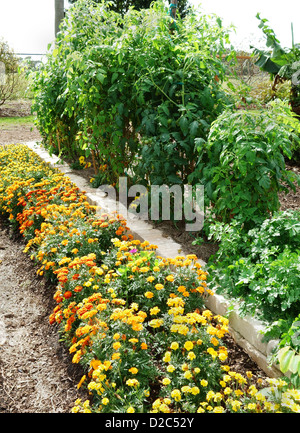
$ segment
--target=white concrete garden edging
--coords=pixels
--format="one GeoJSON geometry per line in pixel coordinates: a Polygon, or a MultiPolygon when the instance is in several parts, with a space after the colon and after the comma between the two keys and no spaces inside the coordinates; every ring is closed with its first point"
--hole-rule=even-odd
{"type": "MultiPolygon", "coordinates": [[[[185,250],[183,246],[162,234],[160,230],[153,228],[152,225],[130,213],[124,207],[107,196],[102,192],[92,188],[86,180],[74,172],[68,164],[61,162],[57,156],[50,156],[48,152],[40,145],[35,142],[27,142],[26,145],[52,167],[58,169],[66,175],[80,190],[84,192],[90,204],[100,207],[97,212],[110,214],[116,210],[122,215],[126,215],[126,219],[131,232],[135,239],[146,241],[158,246],[157,254],[162,257],[167,258],[173,258],[179,255],[186,255],[190,253],[185,250]]],[[[238,345],[243,348],[246,352],[269,377],[278,377],[282,375],[279,369],[274,365],[269,365],[268,358],[272,350],[278,343],[278,341],[273,340],[268,343],[262,343],[262,332],[264,328],[263,324],[255,318],[248,316],[244,317],[240,317],[238,313],[238,306],[232,309],[228,309],[232,304],[219,294],[207,298],[206,305],[214,314],[220,314],[229,318],[229,327],[230,333],[238,345]]],[[[204,268],[207,264],[201,260],[197,260],[204,268]]]]}

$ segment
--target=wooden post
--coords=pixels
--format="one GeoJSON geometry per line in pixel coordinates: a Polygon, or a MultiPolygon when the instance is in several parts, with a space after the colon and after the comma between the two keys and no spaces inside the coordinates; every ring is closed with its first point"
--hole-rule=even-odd
{"type": "Polygon", "coordinates": [[[171,1],[169,9],[169,15],[171,18],[169,27],[170,29],[170,34],[173,34],[175,30],[178,30],[176,23],[176,13],[178,5],[178,0],[169,0],[171,1]]]}
{"type": "Polygon", "coordinates": [[[176,13],[178,6],[178,0],[171,0],[170,6],[170,10],[169,12],[171,17],[175,19],[176,19],[176,13]]]}
{"type": "Polygon", "coordinates": [[[64,0],[55,0],[54,4],[55,8],[55,36],[57,36],[57,34],[59,31],[59,27],[61,23],[64,18],[64,0]]]}

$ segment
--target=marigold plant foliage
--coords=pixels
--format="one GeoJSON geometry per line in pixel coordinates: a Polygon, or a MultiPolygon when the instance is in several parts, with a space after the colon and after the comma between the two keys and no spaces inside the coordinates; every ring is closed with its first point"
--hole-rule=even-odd
{"type": "Polygon", "coordinates": [[[24,250],[39,265],[38,274],[55,283],[54,298],[56,305],[49,319],[51,324],[57,324],[61,335],[73,358],[73,363],[80,363],[86,371],[77,387],[85,387],[92,399],[76,400],[72,412],[149,412],[153,413],[250,412],[299,412],[300,392],[290,388],[284,380],[267,380],[269,386],[254,381],[250,371],[244,376],[231,370],[227,364],[228,352],[223,340],[228,332],[228,319],[214,314],[205,308],[204,298],[213,294],[206,286],[206,273],[199,265],[194,255],[165,259],[156,254],[157,246],[133,239],[122,216],[97,215],[94,207],[89,205],[84,194],[57,170],[53,170],[24,145],[1,147],[0,156],[0,211],[11,227],[21,233],[26,243],[24,250]]]}

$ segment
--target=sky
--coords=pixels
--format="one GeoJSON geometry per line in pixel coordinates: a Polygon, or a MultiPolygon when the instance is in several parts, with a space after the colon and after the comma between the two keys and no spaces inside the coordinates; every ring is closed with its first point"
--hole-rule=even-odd
{"type": "MultiPolygon", "coordinates": [[[[237,48],[246,49],[252,44],[256,46],[264,47],[262,33],[258,27],[259,21],[255,17],[258,11],[263,18],[269,19],[269,25],[275,32],[283,47],[291,47],[292,43],[291,32],[291,22],[293,22],[295,42],[300,42],[300,0],[252,0],[248,1],[236,0],[194,0],[189,0],[192,5],[200,6],[205,14],[215,14],[222,18],[225,26],[232,24],[237,28],[236,33],[231,35],[231,40],[237,48]]],[[[46,54],[48,44],[54,42],[54,0],[0,0],[0,38],[4,39],[16,53],[46,54]]],[[[68,0],[64,2],[68,6],[68,0]]]]}

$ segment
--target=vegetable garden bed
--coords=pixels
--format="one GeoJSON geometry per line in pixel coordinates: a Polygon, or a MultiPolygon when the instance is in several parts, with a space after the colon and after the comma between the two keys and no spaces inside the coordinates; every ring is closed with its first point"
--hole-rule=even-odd
{"type": "MultiPolygon", "coordinates": [[[[1,151],[1,208],[13,227],[21,232],[27,242],[26,250],[40,265],[38,273],[58,284],[55,296],[57,306],[50,320],[59,323],[62,335],[73,356],[73,362],[82,364],[86,371],[80,383],[87,387],[94,397],[88,402],[75,404],[73,411],[120,412],[234,412],[277,411],[279,407],[256,388],[257,384],[251,383],[251,373],[244,377],[226,367],[227,351],[221,340],[227,333],[228,320],[220,315],[215,315],[205,308],[203,294],[211,295],[205,284],[206,274],[197,263],[194,256],[180,256],[175,259],[157,258],[154,245],[134,239],[127,233],[126,222],[116,218],[98,217],[78,188],[64,176],[44,163],[26,147],[14,145],[12,154],[10,147],[1,151]]],[[[284,381],[275,381],[283,392],[286,386],[284,381]]]]}
{"type": "MultiPolygon", "coordinates": [[[[35,153],[22,146],[14,146],[16,161],[12,159],[10,146],[1,152],[2,178],[0,209],[13,230],[22,234],[27,244],[25,250],[39,266],[38,274],[57,287],[54,298],[57,303],[49,321],[57,325],[75,364],[81,364],[85,371],[79,385],[89,391],[91,398],[85,402],[76,401],[73,412],[171,412],[299,412],[300,358],[299,354],[300,308],[299,281],[300,215],[298,210],[279,212],[279,194],[293,189],[299,179],[295,172],[287,169],[286,160],[299,156],[299,122],[293,114],[286,98],[278,98],[266,105],[240,110],[242,97],[231,81],[229,67],[235,53],[228,48],[229,36],[220,19],[192,11],[174,27],[161,1],[153,2],[149,10],[131,11],[123,16],[110,11],[104,2],[79,1],[67,13],[47,61],[33,75],[34,109],[43,142],[48,150],[68,159],[74,168],[81,166],[90,158],[95,174],[91,186],[112,185],[121,194],[121,178],[144,188],[159,186],[202,187],[205,224],[192,246],[211,240],[219,245],[207,263],[170,237],[164,237],[153,226],[127,212],[127,206],[116,206],[116,200],[86,186],[86,182],[67,165],[46,165],[37,155],[48,161],[48,153],[34,147],[35,153]],[[227,364],[228,352],[225,342],[230,326],[232,333],[258,362],[271,377],[281,373],[266,360],[273,346],[281,347],[276,354],[280,370],[290,378],[266,379],[272,386],[258,390],[251,372],[242,375],[227,364]],[[261,325],[260,319],[268,326],[264,337],[274,340],[267,344],[260,337],[261,325]]],[[[187,210],[186,202],[180,202],[180,211],[187,210]]],[[[156,205],[147,195],[151,209],[156,205]]]]}

